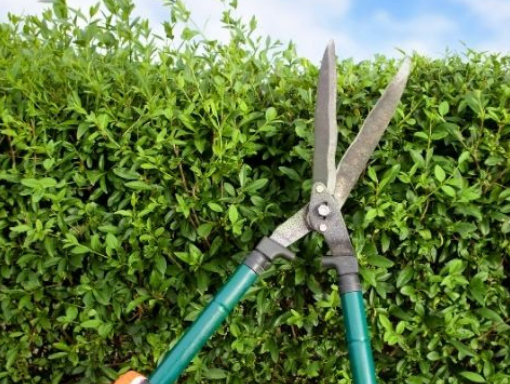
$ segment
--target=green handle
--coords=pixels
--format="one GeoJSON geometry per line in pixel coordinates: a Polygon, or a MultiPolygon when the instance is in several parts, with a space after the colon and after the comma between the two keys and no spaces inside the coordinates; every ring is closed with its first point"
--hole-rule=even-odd
{"type": "Polygon", "coordinates": [[[362,295],[361,291],[352,291],[341,295],[341,299],[348,346],[349,356],[351,368],[355,384],[376,384],[376,378],[373,358],[368,331],[367,324],[362,295]]]}
{"type": "Polygon", "coordinates": [[[170,384],[174,383],[185,369],[189,363],[213,334],[250,287],[256,280],[258,275],[250,268],[246,265],[242,264],[231,277],[192,325],[186,332],[172,350],[168,352],[159,365],[149,378],[150,384],[170,384]]]}

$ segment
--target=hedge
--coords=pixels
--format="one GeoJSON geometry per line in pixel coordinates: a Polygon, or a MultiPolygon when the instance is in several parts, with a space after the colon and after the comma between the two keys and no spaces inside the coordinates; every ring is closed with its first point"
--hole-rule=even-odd
{"type": "MultiPolygon", "coordinates": [[[[302,206],[309,199],[313,145],[313,118],[318,67],[297,55],[292,47],[258,36],[255,19],[247,24],[235,17],[235,10],[226,5],[223,22],[232,37],[227,43],[205,37],[194,29],[181,2],[169,0],[165,36],[155,36],[145,20],[133,18],[130,0],[106,0],[86,12],[69,8],[59,0],[40,16],[12,16],[0,26],[0,359],[0,383],[108,383],[129,368],[150,373],[169,345],[179,337],[256,242],[302,206]]],[[[361,266],[369,322],[380,383],[510,383],[510,241],[510,57],[468,50],[436,59],[413,55],[414,70],[397,112],[370,163],[343,210],[361,266]]],[[[181,383],[351,383],[335,273],[320,268],[318,259],[328,249],[321,236],[311,235],[291,248],[300,256],[295,263],[281,262],[268,271],[193,362],[181,383]]],[[[399,60],[378,56],[369,61],[338,61],[338,156],[342,155],[399,64],[399,60]]]]}

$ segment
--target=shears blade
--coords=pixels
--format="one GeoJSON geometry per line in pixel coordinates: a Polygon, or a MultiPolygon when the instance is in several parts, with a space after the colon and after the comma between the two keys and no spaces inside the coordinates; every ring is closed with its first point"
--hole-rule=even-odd
{"type": "Polygon", "coordinates": [[[383,94],[365,120],[358,134],[345,153],[338,166],[336,173],[336,184],[334,192],[334,196],[340,207],[344,204],[371,156],[394,114],[403,92],[411,70],[411,64],[409,59],[405,58],[403,63],[383,94]]]}
{"type": "Polygon", "coordinates": [[[337,138],[338,134],[336,116],[336,95],[337,77],[336,62],[334,42],[330,41],[324,53],[322,60],[319,77],[315,115],[315,145],[313,163],[313,180],[314,184],[319,182],[325,185],[330,194],[334,192],[336,181],[336,163],[335,156],[337,145],[337,138]]]}

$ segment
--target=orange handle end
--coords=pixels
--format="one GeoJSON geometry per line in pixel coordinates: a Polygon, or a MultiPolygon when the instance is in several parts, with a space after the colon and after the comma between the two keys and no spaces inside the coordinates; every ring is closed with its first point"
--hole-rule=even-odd
{"type": "Polygon", "coordinates": [[[129,371],[117,379],[114,384],[148,384],[147,378],[138,373],[133,371],[129,371]]]}

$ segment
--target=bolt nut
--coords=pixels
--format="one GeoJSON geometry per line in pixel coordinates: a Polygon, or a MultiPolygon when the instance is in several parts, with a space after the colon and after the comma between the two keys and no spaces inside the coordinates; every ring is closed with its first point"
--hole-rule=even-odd
{"type": "Polygon", "coordinates": [[[324,192],[325,188],[325,186],[321,184],[318,184],[316,187],[316,192],[320,193],[324,192]]]}
{"type": "Polygon", "coordinates": [[[326,204],[322,204],[318,207],[318,211],[319,215],[320,215],[324,217],[328,216],[331,212],[331,211],[330,207],[326,204]]]}
{"type": "Polygon", "coordinates": [[[327,225],[325,224],[320,224],[319,228],[321,232],[325,232],[327,229],[327,225]]]}

